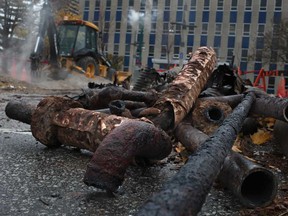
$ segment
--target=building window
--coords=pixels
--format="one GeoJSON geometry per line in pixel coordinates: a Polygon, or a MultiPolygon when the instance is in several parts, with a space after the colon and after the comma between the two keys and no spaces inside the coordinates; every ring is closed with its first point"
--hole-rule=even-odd
{"type": "Polygon", "coordinates": [[[99,10],[100,8],[100,0],[96,0],[95,3],[95,10],[99,10]]]}
{"type": "Polygon", "coordinates": [[[201,36],[200,41],[200,46],[206,46],[207,44],[207,36],[201,36]]]}
{"type": "Polygon", "coordinates": [[[114,44],[114,55],[118,55],[119,53],[119,44],[114,44]]]}
{"type": "MultiPolygon", "coordinates": [[[[131,44],[126,44],[125,47],[125,55],[129,55],[130,54],[131,44]]],[[[127,38],[127,37],[126,36],[126,38],[127,38]]]]}
{"type": "Polygon", "coordinates": [[[145,11],[145,9],[146,1],[141,1],[140,6],[140,11],[145,11]]]}
{"type": "Polygon", "coordinates": [[[252,0],[246,0],[246,3],[245,10],[252,10],[252,0]]]}
{"type": "Polygon", "coordinates": [[[183,15],[183,11],[177,11],[176,14],[176,22],[182,22],[183,15]]]}
{"type": "Polygon", "coordinates": [[[237,5],[238,1],[236,0],[232,0],[231,6],[231,10],[237,10],[237,5]]]}
{"type": "Polygon", "coordinates": [[[229,35],[235,35],[236,28],[236,24],[230,24],[229,29],[229,35]]]}
{"type": "Polygon", "coordinates": [[[150,34],[149,40],[149,44],[152,44],[150,45],[155,44],[155,38],[156,38],[155,34],[150,34]]]}
{"type": "Polygon", "coordinates": [[[258,27],[258,36],[264,36],[265,25],[263,24],[259,24],[258,27]]]}
{"type": "Polygon", "coordinates": [[[191,46],[190,47],[194,45],[194,35],[188,35],[187,38],[187,46],[191,46]]]}
{"type": "Polygon", "coordinates": [[[122,17],[122,11],[116,11],[116,21],[121,21],[122,17]]]}
{"type": "Polygon", "coordinates": [[[111,0],[107,0],[106,3],[106,10],[110,10],[111,8],[111,0]]]}
{"type": "Polygon", "coordinates": [[[247,37],[243,37],[242,40],[242,48],[249,48],[249,39],[251,38],[247,37]]]}
{"type": "Polygon", "coordinates": [[[180,46],[181,44],[181,35],[175,35],[174,38],[174,45],[176,46],[180,46]]]}
{"type": "Polygon", "coordinates": [[[235,37],[233,36],[229,36],[228,39],[228,48],[234,48],[235,44],[235,37]]]}
{"type": "Polygon", "coordinates": [[[281,17],[282,13],[280,12],[274,12],[273,21],[274,24],[279,24],[281,21],[281,17]]]}
{"type": "Polygon", "coordinates": [[[119,33],[115,33],[114,36],[114,44],[119,44],[120,42],[120,34],[119,33]]]}
{"type": "Polygon", "coordinates": [[[196,20],[196,11],[190,11],[189,14],[189,22],[194,23],[196,20]]]}
{"type": "Polygon", "coordinates": [[[240,63],[240,67],[242,71],[246,71],[247,69],[247,64],[248,66],[246,59],[245,61],[240,63]]]}
{"type": "Polygon", "coordinates": [[[197,0],[191,0],[191,7],[190,5],[191,10],[196,10],[196,4],[197,0]]]}
{"type": "Polygon", "coordinates": [[[131,44],[131,34],[126,34],[125,44],[126,43],[127,44],[131,44]]]}
{"type": "Polygon", "coordinates": [[[233,11],[231,12],[230,13],[230,23],[236,23],[237,21],[237,12],[233,11]]]}
{"type": "Polygon", "coordinates": [[[170,11],[164,11],[163,16],[163,21],[165,22],[169,22],[170,20],[170,11]]]}
{"type": "Polygon", "coordinates": [[[232,62],[233,57],[234,53],[234,49],[227,49],[227,60],[228,62],[232,62]]]}
{"type": "Polygon", "coordinates": [[[134,5],[134,0],[129,0],[129,7],[133,7],[134,5]]]}
{"type": "Polygon", "coordinates": [[[216,22],[223,22],[223,12],[221,11],[217,11],[216,14],[216,22]]]}
{"type": "Polygon", "coordinates": [[[94,21],[98,21],[99,19],[99,15],[100,15],[99,11],[95,11],[94,14],[94,21]]]}
{"type": "Polygon", "coordinates": [[[203,23],[202,26],[202,34],[207,34],[208,32],[208,23],[203,23]]]}
{"type": "Polygon", "coordinates": [[[158,0],[153,0],[153,8],[157,7],[158,5],[158,0]]]}
{"type": "Polygon", "coordinates": [[[267,0],[261,0],[260,5],[260,10],[262,10],[266,11],[267,5],[267,0]]]}
{"type": "Polygon", "coordinates": [[[126,31],[128,32],[132,32],[132,28],[131,24],[127,22],[127,27],[126,31]]]}
{"type": "Polygon", "coordinates": [[[202,22],[209,22],[209,11],[203,11],[202,18],[202,22]]]}
{"type": "Polygon", "coordinates": [[[217,10],[223,10],[223,0],[218,0],[217,6],[217,10]]]}
{"type": "Polygon", "coordinates": [[[178,53],[176,54],[180,53],[180,47],[176,46],[174,48],[174,53],[178,53]]]}
{"type": "Polygon", "coordinates": [[[178,0],[177,9],[179,10],[183,10],[183,0],[178,0]]]}
{"type": "Polygon", "coordinates": [[[275,0],[275,10],[281,10],[282,8],[282,0],[275,0]]]}
{"type": "Polygon", "coordinates": [[[83,18],[84,20],[88,20],[89,18],[89,11],[84,11],[83,18]]]}
{"type": "Polygon", "coordinates": [[[204,0],[204,10],[209,10],[210,4],[210,0],[204,0]]]}
{"type": "Polygon", "coordinates": [[[121,22],[116,22],[115,27],[116,32],[118,32],[119,33],[121,29],[121,22]]]}
{"type": "Polygon", "coordinates": [[[243,33],[243,35],[250,35],[250,24],[244,24],[243,33]]]}
{"type": "Polygon", "coordinates": [[[105,11],[105,21],[110,21],[110,11],[105,11]]]}
{"type": "Polygon", "coordinates": [[[244,23],[251,23],[252,12],[244,12],[244,23]]]}
{"type": "Polygon", "coordinates": [[[222,32],[222,24],[220,23],[216,23],[215,29],[215,33],[216,35],[220,35],[222,32]]]}
{"type": "Polygon", "coordinates": [[[117,9],[122,9],[123,2],[121,1],[123,0],[118,0],[117,9]]]}
{"type": "Polygon", "coordinates": [[[259,23],[266,23],[266,12],[259,12],[258,24],[259,23]]]}
{"type": "Polygon", "coordinates": [[[154,48],[155,50],[154,46],[149,46],[149,54],[147,54],[151,57],[155,56],[154,55],[154,48]]]}
{"type": "MultiPolygon", "coordinates": [[[[255,61],[260,62],[262,61],[262,50],[258,50],[260,49],[256,50],[256,56],[255,61]]],[[[272,57],[271,60],[272,62],[272,57]]]]}
{"type": "Polygon", "coordinates": [[[242,49],[241,54],[241,61],[247,61],[248,59],[248,49],[242,49]]]}
{"type": "Polygon", "coordinates": [[[256,49],[263,49],[264,47],[264,38],[262,37],[257,37],[256,40],[256,49]]]}
{"type": "Polygon", "coordinates": [[[151,25],[151,33],[155,33],[156,31],[156,22],[152,22],[151,25]]]}
{"type": "Polygon", "coordinates": [[[165,8],[166,10],[170,10],[170,3],[171,5],[170,0],[165,0],[165,8]]]}
{"type": "Polygon", "coordinates": [[[129,65],[130,60],[130,56],[125,56],[124,59],[124,67],[128,67],[129,65]]]}
{"type": "Polygon", "coordinates": [[[214,47],[220,47],[221,45],[221,36],[215,36],[214,39],[214,47]]]}
{"type": "Polygon", "coordinates": [[[89,10],[90,5],[90,1],[85,1],[84,10],[89,10]]]}

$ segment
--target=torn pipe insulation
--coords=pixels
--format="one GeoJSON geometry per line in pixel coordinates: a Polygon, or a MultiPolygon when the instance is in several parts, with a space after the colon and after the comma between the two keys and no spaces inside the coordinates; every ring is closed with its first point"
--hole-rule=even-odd
{"type": "MultiPolygon", "coordinates": [[[[223,187],[229,189],[240,201],[244,205],[249,208],[262,207],[266,206],[272,203],[277,193],[278,185],[277,177],[272,171],[257,164],[253,162],[241,155],[232,151],[226,158],[224,164],[220,173],[217,179],[222,186],[223,187]]],[[[191,152],[195,152],[210,136],[195,128],[190,124],[186,122],[181,122],[175,130],[175,135],[178,140],[184,145],[187,150],[191,152]]]]}
{"type": "Polygon", "coordinates": [[[32,113],[33,113],[36,108],[36,105],[29,104],[23,101],[9,101],[5,108],[5,114],[10,118],[27,124],[31,124],[32,113]]]}
{"type": "Polygon", "coordinates": [[[115,86],[110,86],[104,88],[100,90],[98,89],[92,90],[88,89],[83,92],[82,94],[77,97],[77,101],[79,101],[83,106],[86,109],[92,110],[99,109],[107,108],[109,103],[114,100],[125,100],[139,102],[145,102],[147,105],[152,106],[158,98],[158,94],[155,92],[149,92],[131,91],[115,86]]]}
{"type": "Polygon", "coordinates": [[[161,114],[155,118],[151,119],[154,123],[156,125],[165,130],[173,129],[188,114],[193,105],[201,91],[204,87],[215,66],[216,62],[216,54],[212,48],[204,47],[199,47],[193,54],[191,58],[188,63],[184,65],[182,69],[175,79],[168,86],[167,90],[163,91],[159,99],[155,102],[154,108],[161,110],[161,114]]]}
{"type": "Polygon", "coordinates": [[[172,149],[172,143],[169,136],[162,130],[149,123],[130,120],[122,123],[121,126],[117,127],[108,135],[104,139],[94,154],[92,159],[88,164],[84,179],[85,184],[110,191],[116,191],[123,181],[125,172],[127,168],[131,163],[135,157],[140,157],[155,160],[160,160],[168,156],[172,149]]]}
{"type": "Polygon", "coordinates": [[[192,121],[193,126],[202,131],[206,134],[210,135],[211,134],[221,125],[224,120],[232,111],[231,107],[226,103],[222,102],[214,101],[209,101],[197,100],[193,109],[191,123],[192,121]]]}
{"type": "Polygon", "coordinates": [[[222,167],[226,158],[230,152],[237,135],[240,130],[245,119],[251,107],[255,97],[254,93],[248,93],[242,101],[224,121],[222,124],[211,137],[207,139],[195,153],[190,156],[187,162],[173,178],[166,184],[164,186],[162,190],[146,201],[146,202],[137,215],[197,215],[206,199],[207,194],[208,194],[222,167]]]}
{"type": "MultiPolygon", "coordinates": [[[[259,90],[255,90],[257,97],[251,108],[249,115],[256,116],[261,116],[270,117],[283,121],[288,122],[288,99],[286,98],[280,98],[268,95],[263,93],[259,93],[259,90]]],[[[207,97],[199,98],[198,100],[202,101],[203,100],[210,100],[222,102],[226,102],[227,103],[233,108],[235,107],[240,103],[244,96],[243,94],[238,94],[240,95],[223,96],[215,97],[207,97]]]]}

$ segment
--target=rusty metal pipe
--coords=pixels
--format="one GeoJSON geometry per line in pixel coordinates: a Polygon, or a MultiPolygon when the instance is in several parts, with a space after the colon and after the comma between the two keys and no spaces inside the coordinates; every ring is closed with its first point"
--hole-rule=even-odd
{"type": "MultiPolygon", "coordinates": [[[[79,96],[78,97],[77,101],[81,103],[82,104],[84,108],[92,110],[98,109],[107,108],[109,103],[114,100],[125,100],[139,102],[146,102],[144,103],[152,106],[158,98],[158,94],[155,92],[149,92],[131,91],[118,87],[114,86],[110,86],[102,89],[92,90],[90,89],[86,90],[79,96]]],[[[131,103],[128,105],[132,105],[131,103]]]]}
{"type": "MultiPolygon", "coordinates": [[[[283,121],[288,122],[288,99],[271,96],[256,92],[257,93],[257,97],[251,108],[249,115],[252,115],[270,117],[283,121]]],[[[233,108],[242,100],[244,96],[243,94],[238,94],[240,95],[225,96],[200,98],[197,100],[202,101],[210,100],[214,101],[225,102],[227,103],[233,108]]]]}
{"type": "Polygon", "coordinates": [[[251,107],[255,97],[253,93],[248,93],[242,101],[224,121],[223,123],[209,139],[205,141],[197,151],[189,157],[188,161],[172,179],[166,184],[164,186],[162,190],[146,201],[146,202],[137,215],[195,215],[200,211],[202,206],[205,201],[206,197],[218,175],[224,163],[225,159],[230,152],[236,137],[241,128],[244,121],[251,107]]]}
{"type": "MultiPolygon", "coordinates": [[[[239,199],[241,203],[247,207],[253,208],[258,207],[263,207],[271,204],[275,197],[277,193],[277,188],[278,183],[277,178],[274,173],[270,170],[259,165],[249,160],[243,156],[239,154],[232,151],[226,158],[222,169],[218,177],[219,182],[223,187],[227,188],[239,199]]],[[[199,130],[195,128],[189,123],[181,122],[175,130],[175,135],[178,140],[184,145],[186,149],[193,153],[210,137],[199,130]]]]}
{"type": "Polygon", "coordinates": [[[123,122],[120,126],[116,128],[108,135],[104,139],[94,154],[92,159],[88,164],[84,179],[84,183],[90,186],[93,186],[111,191],[116,191],[117,189],[122,183],[124,179],[124,175],[127,168],[131,163],[135,157],[143,157],[155,160],[163,159],[169,155],[172,149],[172,144],[169,136],[165,132],[151,124],[144,122],[131,120],[123,122]]]}
{"type": "Polygon", "coordinates": [[[156,125],[164,130],[174,129],[190,111],[209,78],[212,73],[216,63],[216,56],[215,52],[212,48],[204,47],[199,47],[193,54],[190,60],[185,64],[180,72],[177,76],[173,81],[158,99],[153,107],[158,109],[162,112],[156,117],[151,119],[154,123],[156,125]]]}
{"type": "Polygon", "coordinates": [[[29,124],[31,123],[32,114],[36,108],[36,105],[29,104],[23,101],[9,101],[6,106],[5,109],[5,113],[8,117],[12,119],[17,120],[24,123],[29,124]]]}

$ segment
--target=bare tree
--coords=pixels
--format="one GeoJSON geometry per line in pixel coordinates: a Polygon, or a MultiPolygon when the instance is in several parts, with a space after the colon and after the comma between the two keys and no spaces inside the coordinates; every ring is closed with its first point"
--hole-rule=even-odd
{"type": "Polygon", "coordinates": [[[0,47],[4,50],[10,48],[11,44],[11,41],[14,35],[15,31],[16,28],[23,19],[25,15],[27,7],[27,3],[23,3],[25,2],[21,0],[3,0],[1,1],[0,2],[0,47]]]}
{"type": "Polygon", "coordinates": [[[250,55],[249,56],[249,60],[253,60],[262,61],[263,65],[271,62],[274,63],[287,63],[288,61],[288,20],[282,19],[279,23],[275,23],[273,24],[273,28],[269,31],[266,32],[263,37],[257,37],[255,46],[252,50],[250,55]]]}

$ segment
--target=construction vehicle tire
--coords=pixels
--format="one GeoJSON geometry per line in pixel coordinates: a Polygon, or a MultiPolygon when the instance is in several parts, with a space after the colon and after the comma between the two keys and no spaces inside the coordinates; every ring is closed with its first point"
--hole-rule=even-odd
{"type": "Polygon", "coordinates": [[[87,56],[82,58],[77,61],[77,65],[82,68],[85,72],[85,76],[89,78],[93,78],[95,75],[98,76],[99,76],[99,65],[97,61],[93,58],[89,56],[87,56]]]}

